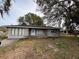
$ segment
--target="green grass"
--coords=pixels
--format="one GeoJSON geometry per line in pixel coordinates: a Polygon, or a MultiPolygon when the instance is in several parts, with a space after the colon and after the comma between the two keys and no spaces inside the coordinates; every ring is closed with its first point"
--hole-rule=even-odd
{"type": "Polygon", "coordinates": [[[79,41],[79,37],[76,37],[75,39],[78,43],[79,41]]]}
{"type": "Polygon", "coordinates": [[[60,43],[56,43],[56,47],[59,48],[68,49],[69,47],[69,45],[64,42],[58,42],[60,43]]]}
{"type": "Polygon", "coordinates": [[[72,37],[70,38],[70,37],[61,37],[61,38],[54,38],[54,39],[42,39],[42,40],[35,40],[34,47],[33,47],[34,51],[36,53],[36,55],[40,56],[40,57],[43,57],[43,55],[48,55],[50,58],[49,59],[69,59],[70,58],[70,56],[73,56],[73,57],[71,57],[72,58],[74,57],[75,59],[78,58],[78,55],[79,53],[78,53],[79,52],[79,48],[77,44],[78,41],[76,39],[78,39],[78,38],[74,38],[74,37],[72,37]],[[55,48],[48,47],[48,44],[49,44],[55,48]],[[77,51],[75,52],[75,51],[77,51]],[[76,54],[74,55],[74,54],[76,54]],[[75,55],[76,55],[76,56],[75,55]]]}

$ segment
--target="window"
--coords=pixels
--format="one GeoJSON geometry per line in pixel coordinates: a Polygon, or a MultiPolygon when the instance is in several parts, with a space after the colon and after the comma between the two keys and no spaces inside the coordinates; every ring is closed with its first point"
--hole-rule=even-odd
{"type": "Polygon", "coordinates": [[[18,30],[19,29],[15,28],[15,35],[18,35],[18,30]]]}
{"type": "Polygon", "coordinates": [[[19,27],[17,30],[17,35],[19,35],[19,27]]]}
{"type": "Polygon", "coordinates": [[[11,34],[14,35],[15,35],[15,32],[14,34],[15,30],[13,27],[11,30],[11,34]]]}
{"type": "Polygon", "coordinates": [[[21,29],[21,35],[24,35],[24,29],[21,29]]]}
{"type": "Polygon", "coordinates": [[[21,35],[21,27],[19,30],[19,35],[21,35]]]}

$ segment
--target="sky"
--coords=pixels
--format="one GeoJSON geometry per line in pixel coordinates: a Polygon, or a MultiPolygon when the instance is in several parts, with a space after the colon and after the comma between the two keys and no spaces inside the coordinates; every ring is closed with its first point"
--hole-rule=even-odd
{"type": "Polygon", "coordinates": [[[20,16],[24,16],[26,14],[30,12],[34,13],[40,16],[44,16],[43,15],[40,11],[36,11],[37,5],[33,0],[14,0],[13,2],[12,0],[12,5],[9,12],[9,15],[5,14],[4,15],[3,19],[0,15],[0,25],[14,25],[18,24],[18,20],[17,20],[20,16]]]}

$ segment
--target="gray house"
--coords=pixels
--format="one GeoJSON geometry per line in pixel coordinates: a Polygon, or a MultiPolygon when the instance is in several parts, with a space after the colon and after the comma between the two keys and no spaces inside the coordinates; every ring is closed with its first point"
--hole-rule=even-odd
{"type": "Polygon", "coordinates": [[[59,37],[60,35],[60,30],[61,29],[52,27],[46,26],[38,26],[40,27],[36,26],[28,26],[14,25],[7,25],[9,26],[5,26],[3,27],[7,28],[8,31],[7,32],[9,40],[11,38],[15,39],[16,38],[22,38],[35,37],[44,37],[42,38],[47,37],[59,37]]]}

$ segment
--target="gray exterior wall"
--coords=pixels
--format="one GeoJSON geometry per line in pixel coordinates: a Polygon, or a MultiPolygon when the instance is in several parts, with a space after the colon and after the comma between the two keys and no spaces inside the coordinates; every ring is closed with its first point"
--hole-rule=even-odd
{"type": "Polygon", "coordinates": [[[47,36],[46,35],[44,30],[36,30],[36,36],[43,37],[47,36]]]}
{"type": "Polygon", "coordinates": [[[59,31],[57,30],[47,30],[47,36],[50,37],[59,37],[60,35],[59,31]]]}
{"type": "Polygon", "coordinates": [[[41,37],[45,37],[46,35],[45,31],[46,33],[46,31],[42,29],[31,29],[30,37],[31,36],[41,37]]]}
{"type": "Polygon", "coordinates": [[[59,30],[53,29],[52,30],[46,29],[36,29],[30,28],[32,29],[26,28],[8,28],[8,38],[15,38],[13,39],[18,38],[28,38],[28,36],[32,37],[30,36],[41,37],[59,37],[60,35],[59,30]]]}
{"type": "Polygon", "coordinates": [[[54,30],[56,29],[52,30],[54,29],[50,30],[40,29],[31,29],[31,34],[30,32],[31,36],[42,37],[59,37],[60,35],[59,30],[54,30]]]}

